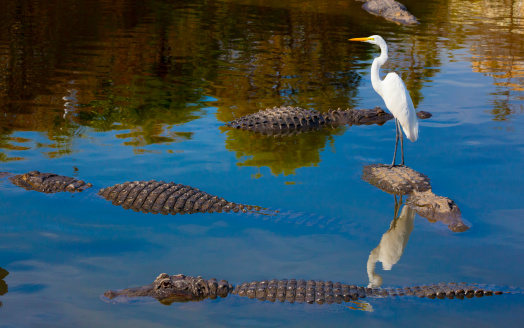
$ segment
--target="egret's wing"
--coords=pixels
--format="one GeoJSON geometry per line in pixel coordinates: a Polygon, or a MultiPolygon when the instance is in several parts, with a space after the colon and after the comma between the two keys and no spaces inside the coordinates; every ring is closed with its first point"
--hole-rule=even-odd
{"type": "Polygon", "coordinates": [[[411,98],[401,78],[395,73],[393,72],[388,74],[381,84],[382,94],[383,98],[388,109],[400,123],[407,137],[412,141],[416,141],[418,138],[418,122],[415,109],[411,98]]]}

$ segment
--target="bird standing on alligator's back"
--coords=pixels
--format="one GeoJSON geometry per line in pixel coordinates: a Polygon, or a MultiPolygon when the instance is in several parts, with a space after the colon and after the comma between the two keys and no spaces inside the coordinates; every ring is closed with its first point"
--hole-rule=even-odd
{"type": "Polygon", "coordinates": [[[399,125],[401,126],[408,139],[413,142],[418,139],[418,122],[416,112],[411,98],[402,79],[394,72],[388,73],[383,81],[380,78],[380,67],[388,60],[387,49],[387,45],[383,38],[377,35],[363,38],[353,38],[348,40],[353,41],[360,41],[378,45],[381,50],[381,55],[373,60],[371,71],[371,81],[374,89],[383,99],[388,110],[392,113],[395,118],[396,132],[396,138],[395,151],[392,163],[390,167],[394,167],[396,157],[399,135],[401,140],[401,154],[402,158],[401,165],[404,165],[403,138],[399,125]]]}

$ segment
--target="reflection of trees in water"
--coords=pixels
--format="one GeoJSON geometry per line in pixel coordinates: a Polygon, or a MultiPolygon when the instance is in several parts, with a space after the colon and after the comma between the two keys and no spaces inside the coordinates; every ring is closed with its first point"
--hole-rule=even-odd
{"type": "MultiPolygon", "coordinates": [[[[191,134],[171,131],[172,127],[199,118],[199,108],[207,95],[217,98],[217,118],[222,122],[268,107],[283,105],[296,105],[318,109],[353,107],[360,79],[355,69],[355,47],[348,45],[347,39],[362,11],[357,12],[345,1],[295,1],[287,3],[272,0],[198,1],[158,1],[132,2],[120,0],[9,1],[0,0],[0,99],[4,114],[0,117],[1,134],[7,135],[19,131],[38,131],[45,135],[56,150],[50,157],[74,152],[72,142],[85,126],[97,131],[128,130],[119,135],[126,139],[124,144],[140,147],[153,143],[167,143],[187,140],[191,134]],[[75,106],[67,106],[64,97],[75,94],[75,106]]],[[[386,69],[400,70],[416,105],[422,100],[421,89],[438,71],[442,60],[451,50],[473,42],[473,51],[480,59],[473,59],[475,70],[493,76],[499,88],[493,113],[499,120],[516,111],[508,102],[522,96],[521,92],[523,64],[519,53],[523,53],[522,29],[522,3],[518,1],[499,1],[497,6],[477,2],[466,5],[455,1],[433,1],[421,15],[425,30],[423,34],[414,36],[402,33],[401,40],[389,42],[393,56],[386,69]],[[470,40],[464,17],[478,16],[477,11],[490,19],[485,22],[466,21],[479,26],[470,40]],[[510,17],[499,18],[501,8],[510,9],[510,17]]],[[[362,18],[360,28],[368,28],[373,19],[362,18]]],[[[369,48],[362,56],[369,60],[377,50],[369,48]]],[[[16,148],[9,138],[2,142],[16,148]]],[[[10,158],[4,154],[0,160],[10,158]]]]}
{"type": "Polygon", "coordinates": [[[333,15],[316,12],[308,12],[290,5],[284,8],[272,6],[270,0],[257,5],[219,4],[213,13],[208,13],[212,18],[213,28],[221,32],[217,37],[216,51],[220,54],[217,60],[217,74],[221,75],[221,79],[214,80],[209,88],[211,93],[219,99],[217,103],[219,120],[226,121],[270,107],[282,105],[293,105],[306,106],[320,110],[331,108],[353,107],[355,103],[353,99],[356,94],[360,78],[352,68],[352,61],[347,60],[351,54],[345,37],[338,32],[343,24],[352,25],[350,17],[334,17],[333,15]]]}
{"type": "Polygon", "coordinates": [[[272,173],[276,175],[282,174],[287,175],[294,174],[297,168],[315,166],[320,163],[320,151],[325,149],[327,141],[334,150],[334,139],[333,135],[341,135],[348,127],[338,127],[331,130],[326,127],[324,129],[298,135],[289,136],[271,137],[247,131],[232,129],[227,131],[226,149],[236,152],[236,157],[240,162],[236,165],[243,166],[269,167],[272,173]]]}
{"type": "MultiPolygon", "coordinates": [[[[282,105],[294,105],[321,110],[354,107],[360,77],[352,67],[353,62],[349,60],[351,49],[347,47],[346,36],[338,32],[341,25],[353,25],[349,16],[336,16],[323,10],[321,5],[317,8],[308,8],[288,4],[284,6],[273,1],[262,1],[250,6],[251,1],[237,1],[237,3],[217,2],[206,11],[205,21],[212,25],[218,34],[213,40],[218,56],[215,61],[217,78],[207,87],[211,95],[217,98],[217,118],[223,122],[267,108],[282,105]]],[[[235,152],[241,166],[269,167],[273,174],[293,174],[297,168],[317,165],[320,161],[320,150],[324,149],[327,141],[333,141],[332,134],[341,133],[346,128],[340,128],[333,130],[325,130],[287,137],[267,137],[243,131],[232,130],[227,132],[226,148],[235,152]]],[[[332,5],[337,7],[343,3],[335,1],[332,5]]]]}
{"type": "Polygon", "coordinates": [[[97,131],[127,130],[118,136],[127,139],[123,144],[139,147],[153,143],[168,143],[191,138],[191,133],[170,132],[170,126],[183,124],[199,117],[198,107],[205,94],[219,98],[217,117],[222,121],[283,102],[287,104],[301,103],[320,109],[351,106],[360,77],[350,67],[350,61],[339,59],[350,55],[343,41],[345,36],[332,34],[342,22],[335,22],[329,14],[234,3],[224,1],[194,2],[192,6],[171,2],[152,1],[142,5],[127,2],[98,0],[94,2],[74,2],[71,7],[55,2],[23,2],[6,6],[1,15],[0,39],[2,44],[9,44],[10,48],[4,52],[0,49],[1,61],[7,62],[3,75],[8,77],[0,82],[0,98],[7,104],[5,116],[0,118],[0,124],[8,129],[3,132],[30,131],[44,132],[56,151],[48,152],[49,157],[74,152],[72,141],[85,125],[97,131]],[[63,98],[75,94],[75,106],[63,98]]]}
{"type": "Polygon", "coordinates": [[[451,19],[459,21],[461,16],[476,17],[474,21],[470,22],[473,26],[470,48],[473,55],[472,61],[473,71],[482,73],[493,78],[496,89],[494,96],[492,114],[497,121],[504,121],[512,114],[524,112],[524,107],[514,104],[514,100],[524,101],[524,1],[498,0],[494,1],[479,1],[465,4],[461,1],[452,1],[451,9],[455,16],[451,19]]]}
{"type": "MultiPolygon", "coordinates": [[[[171,5],[153,1],[148,6],[124,1],[86,1],[46,2],[28,1],[12,2],[0,1],[2,8],[0,15],[0,47],[0,66],[0,96],[5,114],[0,117],[0,127],[4,136],[19,131],[43,131],[51,143],[44,148],[56,148],[45,155],[58,156],[73,152],[72,140],[87,126],[99,131],[116,130],[130,130],[120,136],[130,138],[126,145],[141,146],[153,143],[166,143],[186,140],[191,137],[190,133],[170,131],[173,126],[185,123],[199,117],[199,103],[203,97],[205,69],[201,69],[194,59],[198,59],[198,47],[187,52],[181,47],[175,47],[176,51],[168,53],[187,34],[171,35],[171,27],[180,32],[184,30],[184,21],[173,20],[171,5]],[[65,96],[70,94],[73,89],[78,107],[67,107],[65,96]],[[70,111],[63,120],[64,108],[70,111]]],[[[1,148],[14,150],[17,146],[5,146],[13,138],[5,137],[1,148]]],[[[2,153],[0,160],[14,159],[2,153]]]]}

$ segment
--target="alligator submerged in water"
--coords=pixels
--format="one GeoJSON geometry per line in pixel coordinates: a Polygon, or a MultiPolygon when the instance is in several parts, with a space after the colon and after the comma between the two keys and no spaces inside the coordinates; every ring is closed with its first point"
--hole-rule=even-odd
{"type": "MultiPolygon", "coordinates": [[[[180,214],[227,212],[252,212],[267,215],[277,215],[281,217],[288,214],[256,206],[234,203],[199,190],[190,186],[168,182],[152,180],[127,182],[100,189],[98,194],[115,205],[145,213],[180,214]]],[[[394,167],[390,170],[384,165],[371,165],[364,167],[364,179],[384,190],[396,194],[411,194],[408,203],[422,216],[433,222],[442,220],[452,231],[461,232],[469,229],[460,218],[460,211],[454,202],[446,198],[432,194],[428,177],[407,167],[394,167]]],[[[27,173],[13,176],[9,178],[12,183],[25,189],[48,193],[67,192],[81,192],[91,188],[92,184],[70,177],[55,174],[34,171],[27,173]]],[[[297,213],[289,213],[289,216],[297,218],[297,213]]]]}
{"type": "Polygon", "coordinates": [[[464,232],[470,228],[463,222],[460,210],[457,204],[449,198],[435,195],[432,191],[429,178],[425,175],[418,172],[406,166],[395,166],[391,168],[387,165],[383,164],[364,165],[362,179],[371,184],[388,193],[396,195],[409,195],[406,203],[420,215],[432,222],[440,221],[447,225],[449,229],[455,232],[464,232]]]}
{"type": "Polygon", "coordinates": [[[38,171],[33,171],[11,177],[10,176],[10,181],[14,184],[27,190],[32,190],[45,193],[72,192],[80,192],[92,187],[92,184],[70,177],[58,175],[53,173],[42,173],[38,171]]]}
{"type": "Polygon", "coordinates": [[[375,298],[410,296],[444,299],[481,297],[504,294],[499,290],[493,290],[487,285],[456,283],[443,283],[425,286],[416,286],[401,288],[371,288],[345,284],[339,282],[287,279],[280,280],[276,279],[271,280],[247,282],[234,286],[230,284],[226,280],[206,279],[188,276],[181,274],[170,276],[163,272],[149,285],[117,291],[108,291],[103,294],[102,299],[109,302],[119,303],[142,297],[150,297],[168,305],[174,302],[181,302],[200,301],[207,298],[214,299],[218,297],[226,298],[229,294],[273,302],[277,301],[286,302],[328,304],[348,302],[368,297],[375,298]]]}
{"type": "MultiPolygon", "coordinates": [[[[233,203],[195,188],[185,185],[161,181],[151,180],[149,181],[138,181],[119,184],[99,190],[98,194],[115,205],[121,206],[125,208],[146,213],[177,214],[225,212],[231,211],[236,212],[259,211],[261,207],[233,203]]],[[[10,177],[12,183],[25,189],[48,193],[67,192],[80,192],[92,187],[92,184],[72,178],[51,173],[43,173],[36,171],[10,177]]]]}
{"type": "MultiPolygon", "coordinates": [[[[298,107],[287,106],[289,107],[276,107],[264,110],[238,118],[226,124],[229,127],[257,132],[266,135],[276,136],[298,134],[321,129],[325,126],[356,125],[365,125],[376,124],[381,125],[389,120],[393,119],[393,115],[384,111],[379,106],[372,109],[364,109],[330,110],[325,113],[318,112],[314,110],[309,110],[298,107]]],[[[424,119],[433,116],[427,112],[421,111],[417,113],[419,118],[424,119]]]]}

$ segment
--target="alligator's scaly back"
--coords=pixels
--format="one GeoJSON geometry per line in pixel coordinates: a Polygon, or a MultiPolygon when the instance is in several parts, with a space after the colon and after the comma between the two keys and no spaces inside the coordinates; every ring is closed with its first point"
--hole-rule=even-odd
{"type": "Polygon", "coordinates": [[[227,212],[231,211],[238,212],[240,211],[245,212],[249,210],[260,210],[260,207],[256,207],[229,202],[222,198],[217,197],[189,186],[171,182],[167,183],[163,181],[149,180],[151,181],[142,181],[128,182],[108,187],[99,191],[99,195],[116,205],[142,212],[155,214],[160,213],[165,215],[170,214],[188,214],[202,212],[227,212]]]}
{"type": "MultiPolygon", "coordinates": [[[[357,125],[372,124],[381,125],[394,117],[391,114],[386,112],[379,107],[372,109],[364,109],[330,110],[325,113],[321,113],[314,110],[309,110],[298,107],[287,106],[289,107],[276,107],[264,110],[238,118],[233,121],[225,125],[230,127],[257,132],[266,135],[280,136],[285,135],[298,134],[321,129],[324,126],[357,125]]],[[[420,112],[419,118],[428,118],[432,115],[427,112],[420,112]]]]}
{"type": "Polygon", "coordinates": [[[328,281],[301,280],[291,279],[256,281],[243,283],[234,287],[225,280],[196,278],[180,274],[171,276],[163,273],[157,277],[153,283],[141,287],[126,289],[119,291],[107,291],[103,296],[104,300],[112,302],[126,302],[131,299],[142,297],[150,297],[158,300],[164,304],[170,304],[174,302],[200,301],[207,298],[225,297],[229,294],[272,302],[278,301],[285,302],[328,304],[354,301],[366,297],[376,298],[410,296],[445,299],[459,298],[460,299],[504,294],[502,291],[488,289],[476,284],[456,283],[448,283],[400,288],[371,288],[328,281]]]}
{"type": "Polygon", "coordinates": [[[389,169],[389,165],[381,164],[373,164],[371,165],[364,166],[362,179],[388,193],[399,195],[406,195],[411,194],[414,190],[421,191],[426,191],[431,190],[430,180],[427,176],[412,169],[406,166],[395,166],[389,169]]]}
{"type": "Polygon", "coordinates": [[[389,169],[389,165],[381,164],[364,165],[362,179],[388,193],[398,195],[410,195],[406,202],[410,206],[421,216],[426,218],[431,222],[440,221],[447,225],[449,229],[455,232],[464,232],[470,228],[463,222],[460,210],[457,204],[452,200],[446,197],[438,196],[432,192],[430,182],[427,176],[412,169],[406,166],[395,166],[389,169]]]}
{"type": "Polygon", "coordinates": [[[31,171],[31,172],[11,177],[10,181],[14,184],[27,190],[33,190],[46,193],[54,193],[67,191],[70,192],[80,192],[92,187],[92,184],[70,177],[58,175],[53,173],[42,173],[38,171],[31,171]]]}
{"type": "Polygon", "coordinates": [[[275,107],[271,109],[262,110],[256,113],[241,117],[225,125],[235,128],[253,131],[268,135],[283,135],[301,133],[320,129],[323,125],[333,123],[332,118],[326,118],[320,113],[313,110],[308,110],[297,107],[275,107]]]}

